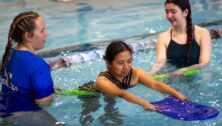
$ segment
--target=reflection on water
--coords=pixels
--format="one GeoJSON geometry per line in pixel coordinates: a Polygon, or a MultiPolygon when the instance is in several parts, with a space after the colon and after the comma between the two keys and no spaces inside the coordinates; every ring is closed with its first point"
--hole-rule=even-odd
{"type": "Polygon", "coordinates": [[[82,126],[87,126],[89,125],[97,118],[100,120],[100,124],[101,124],[104,126],[115,126],[122,125],[123,123],[123,119],[121,115],[119,113],[118,107],[115,107],[116,102],[115,97],[107,96],[106,95],[102,96],[104,100],[104,101],[106,105],[104,107],[103,105],[104,112],[105,113],[99,116],[99,117],[95,117],[94,113],[98,110],[101,106],[99,102],[99,98],[101,97],[101,94],[100,96],[86,97],[87,96],[81,97],[79,97],[82,102],[81,107],[82,105],[81,117],[80,115],[80,120],[79,120],[82,126]]]}
{"type": "Polygon", "coordinates": [[[77,34],[78,32],[77,38],[79,41],[83,41],[87,39],[88,39],[88,35],[90,34],[87,33],[88,31],[90,21],[89,20],[87,17],[87,13],[88,15],[90,11],[91,12],[93,9],[91,5],[85,5],[84,7],[80,8],[75,11],[78,14],[76,15],[78,26],[77,24],[76,30],[77,28],[77,34]]]}
{"type": "Polygon", "coordinates": [[[93,112],[97,111],[101,106],[99,103],[99,100],[100,96],[95,96],[93,97],[83,97],[81,98],[80,96],[80,100],[82,101],[81,107],[82,111],[81,110],[80,120],[79,120],[82,126],[86,126],[91,124],[92,122],[93,120],[94,122],[95,117],[93,116],[93,112]]]}
{"type": "Polygon", "coordinates": [[[115,98],[115,97],[104,96],[104,101],[107,102],[107,103],[104,108],[105,113],[99,117],[99,119],[102,125],[103,124],[105,126],[115,126],[122,125],[123,123],[123,118],[122,118],[123,116],[119,114],[119,112],[118,107],[114,107],[116,103],[115,98]]]}

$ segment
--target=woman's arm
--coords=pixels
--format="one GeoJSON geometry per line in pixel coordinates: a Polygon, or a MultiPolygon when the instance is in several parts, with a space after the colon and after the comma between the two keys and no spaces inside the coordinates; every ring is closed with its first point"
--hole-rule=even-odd
{"type": "Polygon", "coordinates": [[[156,49],[156,63],[153,65],[148,73],[151,75],[155,74],[157,72],[163,67],[164,67],[166,62],[167,56],[166,58],[167,53],[166,52],[167,48],[167,44],[165,43],[168,39],[167,35],[168,33],[169,32],[165,32],[161,34],[160,35],[157,40],[156,49]]]}
{"type": "Polygon", "coordinates": [[[135,69],[139,75],[139,79],[138,82],[145,85],[146,86],[155,90],[157,90],[163,93],[165,93],[176,97],[182,100],[188,99],[184,96],[184,95],[174,89],[168,85],[166,85],[166,84],[155,80],[144,71],[142,69],[136,68],[138,69],[135,69]]]}
{"type": "Polygon", "coordinates": [[[53,95],[50,95],[50,96],[40,99],[36,99],[35,101],[38,106],[42,107],[46,107],[51,105],[53,97],[53,95]]]}
{"type": "Polygon", "coordinates": [[[122,90],[119,88],[114,84],[105,78],[103,77],[98,77],[95,83],[95,87],[102,92],[108,95],[121,97],[122,98],[130,102],[143,106],[144,109],[147,110],[156,110],[157,108],[157,107],[151,104],[147,101],[136,96],[124,90],[122,90]]]}
{"type": "Polygon", "coordinates": [[[204,28],[202,28],[200,34],[201,32],[200,43],[200,55],[199,62],[199,66],[202,67],[206,65],[210,62],[212,51],[212,43],[210,34],[208,30],[204,28]]]}

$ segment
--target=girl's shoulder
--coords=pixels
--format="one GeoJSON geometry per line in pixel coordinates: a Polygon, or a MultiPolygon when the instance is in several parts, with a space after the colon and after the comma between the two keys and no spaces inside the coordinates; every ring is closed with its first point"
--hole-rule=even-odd
{"type": "Polygon", "coordinates": [[[158,46],[160,44],[168,45],[171,38],[171,32],[170,34],[171,30],[172,29],[169,29],[159,34],[159,36],[157,38],[157,42],[158,46]]]}
{"type": "Polygon", "coordinates": [[[158,37],[159,38],[161,38],[170,37],[170,33],[171,29],[170,27],[169,29],[165,31],[160,33],[158,37]]]}
{"type": "Polygon", "coordinates": [[[146,72],[141,68],[137,67],[133,67],[135,68],[132,68],[132,74],[136,76],[139,76],[140,74],[146,72]]]}
{"type": "Polygon", "coordinates": [[[194,26],[194,34],[195,38],[197,41],[198,42],[202,42],[202,40],[207,40],[211,38],[211,36],[209,30],[205,28],[195,25],[194,26]]]}
{"type": "Polygon", "coordinates": [[[197,25],[194,25],[194,28],[195,34],[200,34],[209,33],[208,29],[205,28],[197,25]]]}

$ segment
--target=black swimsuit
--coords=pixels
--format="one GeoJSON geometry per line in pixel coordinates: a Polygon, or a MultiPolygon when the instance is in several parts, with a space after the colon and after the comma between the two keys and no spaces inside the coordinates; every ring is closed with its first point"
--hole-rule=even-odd
{"type": "Polygon", "coordinates": [[[107,78],[117,86],[122,89],[126,89],[132,87],[130,84],[131,80],[132,73],[132,69],[127,76],[123,78],[122,82],[121,82],[114,77],[111,73],[107,71],[103,72],[100,72],[99,76],[103,76],[107,78]]]}
{"type": "Polygon", "coordinates": [[[192,45],[190,58],[188,63],[187,60],[187,45],[185,44],[179,44],[175,42],[172,38],[172,30],[170,31],[171,39],[169,45],[167,49],[167,62],[173,65],[174,65],[178,68],[180,68],[193,65],[193,64],[197,64],[199,63],[200,49],[200,48],[195,39],[192,40],[192,45]]]}

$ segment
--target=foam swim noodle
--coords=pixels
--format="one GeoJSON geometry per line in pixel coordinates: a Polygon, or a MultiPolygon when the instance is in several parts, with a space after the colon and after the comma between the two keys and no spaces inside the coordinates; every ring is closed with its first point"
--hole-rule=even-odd
{"type": "MultiPolygon", "coordinates": [[[[186,76],[187,76],[199,73],[201,71],[198,69],[191,69],[193,70],[188,70],[186,71],[181,75],[186,76]]],[[[165,77],[165,79],[170,77],[170,74],[168,73],[164,73],[166,74],[158,74],[151,76],[155,79],[164,79],[165,77]]]]}
{"type": "Polygon", "coordinates": [[[95,95],[99,92],[97,92],[90,91],[77,89],[65,90],[61,90],[55,89],[55,93],[61,95],[71,96],[74,95],[82,96],[91,95],[95,95]]]}

